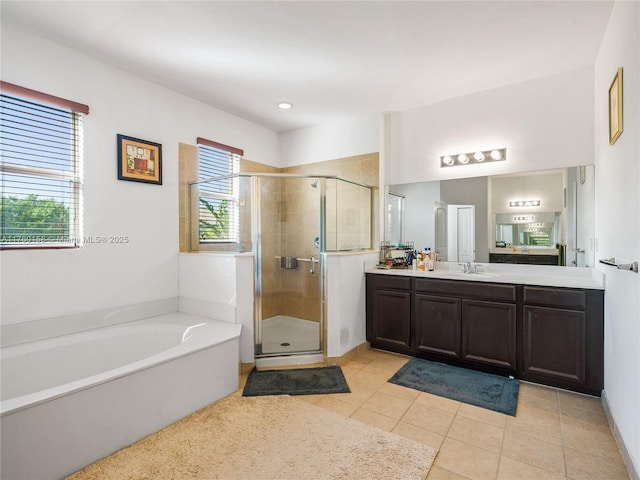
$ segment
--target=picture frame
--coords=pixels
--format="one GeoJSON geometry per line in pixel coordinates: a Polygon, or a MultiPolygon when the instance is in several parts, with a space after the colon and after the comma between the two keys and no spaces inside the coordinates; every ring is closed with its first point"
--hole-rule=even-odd
{"type": "Polygon", "coordinates": [[[623,68],[619,67],[609,89],[609,94],[608,98],[609,102],[609,144],[613,145],[622,133],[623,129],[623,80],[622,76],[623,68]]]}
{"type": "Polygon", "coordinates": [[[122,180],[162,185],[162,148],[161,144],[148,141],[120,134],[117,135],[118,165],[118,179],[122,180]]]}

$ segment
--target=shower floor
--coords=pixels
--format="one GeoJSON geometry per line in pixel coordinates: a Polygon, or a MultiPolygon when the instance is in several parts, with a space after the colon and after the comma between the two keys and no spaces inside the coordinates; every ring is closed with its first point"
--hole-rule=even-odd
{"type": "Polygon", "coordinates": [[[263,354],[285,353],[315,351],[320,350],[319,339],[319,322],[311,321],[283,315],[278,315],[262,321],[262,350],[263,354]]]}

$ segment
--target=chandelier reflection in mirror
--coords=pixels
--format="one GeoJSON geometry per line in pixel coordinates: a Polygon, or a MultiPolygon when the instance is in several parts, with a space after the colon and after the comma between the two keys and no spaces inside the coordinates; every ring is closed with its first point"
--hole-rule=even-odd
{"type": "Polygon", "coordinates": [[[440,156],[440,167],[451,167],[460,165],[464,165],[486,163],[506,160],[506,148],[499,149],[496,149],[451,155],[440,156]]]}

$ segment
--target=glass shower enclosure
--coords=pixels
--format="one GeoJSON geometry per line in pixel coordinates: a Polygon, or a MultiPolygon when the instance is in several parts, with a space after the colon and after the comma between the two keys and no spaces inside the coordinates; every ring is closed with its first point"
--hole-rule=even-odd
{"type": "Polygon", "coordinates": [[[192,249],[239,252],[252,252],[254,256],[254,352],[257,365],[277,364],[277,360],[287,357],[295,363],[322,362],[325,349],[325,269],[326,253],[333,252],[370,249],[372,244],[372,192],[370,187],[332,176],[281,174],[239,174],[196,182],[191,185],[192,249]],[[221,228],[223,238],[203,238],[202,227],[225,221],[229,228],[221,228]],[[216,195],[225,200],[225,209],[212,216],[211,205],[216,195]]]}

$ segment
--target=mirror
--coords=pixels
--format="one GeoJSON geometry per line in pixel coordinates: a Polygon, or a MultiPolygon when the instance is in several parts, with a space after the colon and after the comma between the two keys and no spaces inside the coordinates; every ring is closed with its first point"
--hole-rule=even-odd
{"type": "Polygon", "coordinates": [[[402,225],[402,229],[394,228],[393,239],[388,235],[386,240],[395,243],[413,241],[417,249],[430,248],[436,251],[440,260],[461,262],[474,260],[481,263],[520,263],[594,267],[594,166],[581,166],[568,168],[514,174],[391,185],[387,187],[387,233],[391,225],[402,225]],[[395,207],[398,197],[403,199],[402,208],[391,208],[392,202],[395,207]]]}

